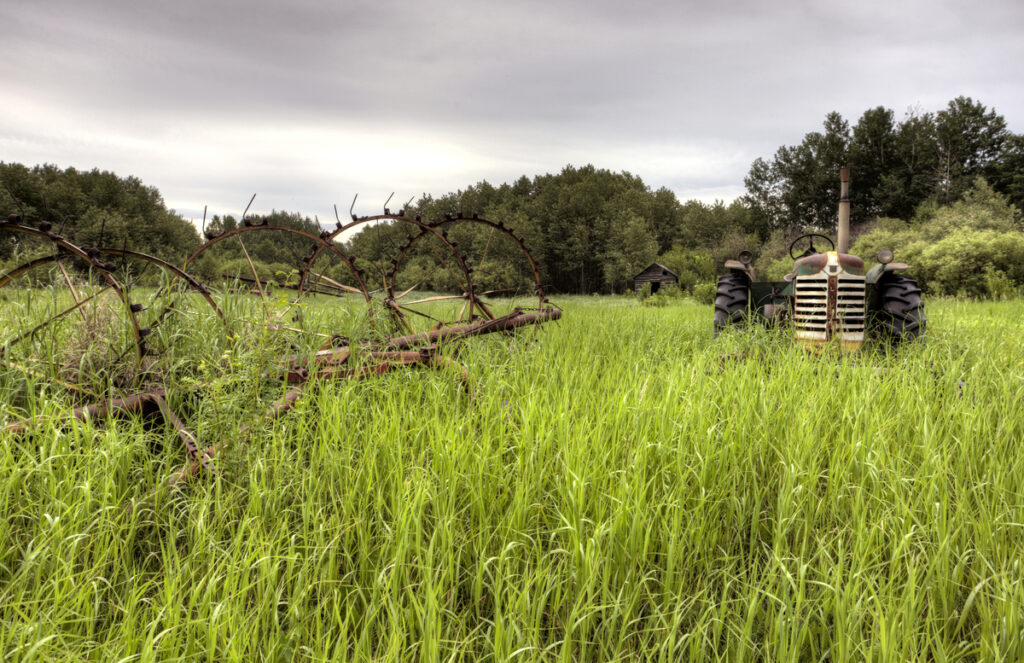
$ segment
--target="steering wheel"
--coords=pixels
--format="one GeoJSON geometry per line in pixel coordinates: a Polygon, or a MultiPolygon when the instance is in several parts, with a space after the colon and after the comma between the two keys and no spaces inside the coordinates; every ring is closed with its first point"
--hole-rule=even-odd
{"type": "Polygon", "coordinates": [[[829,251],[835,250],[835,244],[829,237],[818,234],[805,234],[796,238],[789,246],[789,255],[794,260],[816,254],[821,252],[814,247],[814,238],[820,238],[829,244],[829,251]],[[803,252],[798,255],[794,255],[794,250],[802,240],[807,240],[807,247],[803,252]]]}

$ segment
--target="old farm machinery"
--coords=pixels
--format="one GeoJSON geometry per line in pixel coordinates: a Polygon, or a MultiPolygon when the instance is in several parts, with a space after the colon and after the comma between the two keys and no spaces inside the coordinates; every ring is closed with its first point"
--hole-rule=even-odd
{"type": "MultiPolygon", "coordinates": [[[[170,426],[184,445],[189,460],[174,480],[186,478],[209,466],[223,442],[204,447],[180,415],[169,407],[171,390],[176,402],[203,397],[201,380],[164,385],[160,377],[193,361],[188,354],[197,334],[221,334],[230,341],[239,337],[241,310],[258,320],[245,319],[246,328],[274,337],[272,346],[283,350],[273,362],[270,378],[280,384],[260,421],[268,422],[290,411],[316,380],[359,379],[413,365],[452,371],[465,387],[469,375],[444,349],[456,342],[480,335],[511,332],[560,318],[562,311],[547,300],[537,265],[523,237],[501,222],[458,212],[433,221],[385,207],[380,215],[357,216],[350,207],[350,219],[318,232],[243,215],[239,226],[217,232],[203,228],[205,242],[178,264],[124,247],[81,247],[67,239],[45,219],[30,226],[20,213],[0,218],[0,239],[16,247],[17,264],[0,275],[0,313],[4,321],[0,343],[0,377],[8,383],[22,381],[64,393],[75,408],[65,413],[67,421],[135,414],[170,426]],[[281,246],[306,246],[305,253],[289,255],[289,277],[276,282],[259,273],[246,246],[269,241],[281,246]],[[252,271],[216,281],[198,278],[195,267],[229,246],[241,252],[252,271]],[[380,243],[380,255],[371,261],[348,253],[341,234],[357,231],[380,234],[383,227],[390,239],[380,243]],[[478,273],[505,276],[508,287],[484,289],[476,284],[478,273]],[[468,247],[459,245],[467,237],[477,240],[468,247]]],[[[28,418],[7,423],[4,432],[18,436],[54,419],[28,418]]]]}
{"type": "Polygon", "coordinates": [[[926,321],[920,288],[914,278],[902,273],[909,268],[906,263],[893,262],[893,252],[886,248],[878,252],[876,265],[866,271],[863,259],[848,253],[850,232],[849,170],[842,169],[837,241],[817,233],[800,235],[789,244],[789,253],[794,262],[792,271],[781,281],[757,281],[750,251],[742,251],[737,260],[726,260],[727,273],[719,278],[715,301],[714,330],[716,336],[726,327],[756,320],[769,324],[788,323],[794,331],[796,340],[809,349],[819,351],[830,345],[849,352],[859,349],[868,336],[893,343],[916,338],[924,333],[926,321]]]}

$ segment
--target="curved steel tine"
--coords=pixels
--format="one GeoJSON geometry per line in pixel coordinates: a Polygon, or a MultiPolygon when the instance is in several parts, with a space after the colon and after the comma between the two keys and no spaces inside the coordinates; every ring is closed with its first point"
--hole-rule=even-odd
{"type": "Polygon", "coordinates": [[[23,223],[25,220],[25,213],[21,203],[19,199],[14,194],[8,186],[4,182],[3,186],[17,206],[21,215],[22,221],[23,223]]]}
{"type": "Polygon", "coordinates": [[[254,193],[242,214],[240,222],[245,219],[249,209],[255,198],[257,194],[254,193]]]}

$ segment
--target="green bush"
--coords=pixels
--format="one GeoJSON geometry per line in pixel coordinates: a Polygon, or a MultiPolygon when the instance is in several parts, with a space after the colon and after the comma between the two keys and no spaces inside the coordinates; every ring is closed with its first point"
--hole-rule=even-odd
{"type": "Polygon", "coordinates": [[[717,290],[717,284],[713,281],[709,281],[696,284],[693,288],[692,296],[698,303],[710,305],[714,303],[717,290]]]}
{"type": "Polygon", "coordinates": [[[238,258],[225,261],[219,264],[215,278],[225,275],[229,278],[236,278],[249,279],[253,278],[253,266],[262,282],[274,281],[279,284],[283,284],[291,274],[294,268],[290,265],[278,262],[269,263],[253,260],[252,266],[246,258],[238,258]]]}
{"type": "MultiPolygon", "coordinates": [[[[661,287],[658,291],[652,295],[642,296],[641,304],[644,306],[663,307],[680,300],[684,297],[685,292],[677,286],[669,286],[661,287]]],[[[650,288],[650,284],[645,284],[644,287],[649,294],[650,288]]]]}
{"type": "Polygon", "coordinates": [[[924,249],[913,267],[930,290],[938,294],[966,296],[977,298],[1002,297],[1007,290],[1012,291],[1024,283],[1024,233],[1001,233],[989,230],[981,232],[961,229],[924,249]]]}
{"type": "Polygon", "coordinates": [[[1009,299],[1018,294],[1018,290],[1014,286],[1014,282],[1002,272],[991,268],[986,269],[985,278],[989,298],[999,300],[1009,299]]]}
{"type": "Polygon", "coordinates": [[[678,275],[680,288],[688,292],[698,283],[716,278],[716,270],[714,258],[709,251],[700,249],[687,249],[676,246],[658,258],[658,262],[666,266],[678,275]]]}
{"type": "Polygon", "coordinates": [[[871,261],[881,247],[894,250],[896,260],[910,264],[910,271],[925,291],[933,294],[998,299],[1013,296],[1024,286],[1024,237],[1016,209],[1002,196],[991,189],[980,177],[961,200],[948,207],[939,207],[930,203],[923,204],[911,223],[891,219],[880,219],[872,230],[859,237],[851,252],[871,261]]]}

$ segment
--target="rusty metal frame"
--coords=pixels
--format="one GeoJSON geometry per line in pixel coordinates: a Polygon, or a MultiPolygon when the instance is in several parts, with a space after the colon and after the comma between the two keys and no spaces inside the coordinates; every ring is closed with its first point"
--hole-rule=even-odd
{"type": "MultiPolygon", "coordinates": [[[[384,214],[361,216],[352,213],[355,203],[355,198],[350,211],[351,222],[342,223],[335,207],[336,225],[334,231],[325,231],[321,235],[324,241],[333,245],[335,238],[362,225],[377,222],[394,221],[411,225],[418,230],[421,236],[430,234],[447,248],[456,262],[465,279],[464,296],[468,296],[469,306],[469,320],[474,318],[473,307],[476,300],[471,275],[472,271],[466,264],[464,257],[457,249],[457,245],[449,240],[444,232],[440,231],[429,223],[424,223],[420,217],[410,217],[404,214],[404,209],[393,215],[385,203],[384,214]]],[[[383,286],[386,294],[385,303],[398,328],[411,332],[415,331],[395,296],[394,282],[398,263],[397,259],[391,259],[392,267],[391,273],[382,270],[383,286]]],[[[310,254],[300,275],[299,287],[303,287],[308,277],[308,273],[319,256],[322,249],[318,248],[310,254]]],[[[406,242],[412,241],[413,235],[409,234],[406,242]]],[[[452,321],[438,321],[443,325],[452,321]]]]}
{"type": "MultiPolygon", "coordinates": [[[[159,258],[124,248],[81,248],[50,232],[46,221],[37,229],[10,221],[0,221],[0,228],[45,239],[55,246],[55,254],[33,259],[0,277],[0,289],[28,271],[50,263],[59,264],[63,254],[83,261],[102,276],[108,285],[122,299],[134,333],[137,358],[141,361],[147,330],[141,329],[127,290],[98,256],[111,256],[139,260],[153,264],[202,295],[220,321],[225,319],[208,288],[188,272],[189,265],[213,246],[225,240],[252,232],[286,232],[311,240],[310,255],[304,257],[297,290],[297,302],[307,292],[318,292],[309,281],[317,258],[326,251],[340,258],[354,276],[359,288],[332,283],[340,291],[362,295],[372,315],[373,298],[363,278],[364,271],[333,242],[342,233],[365,224],[391,222],[410,224],[415,230],[398,249],[389,271],[382,269],[385,304],[399,323],[398,329],[410,332],[378,341],[344,341],[347,345],[334,347],[335,338],[311,357],[281,357],[282,371],[277,377],[285,385],[293,385],[265,412],[258,425],[266,425],[290,411],[306,392],[308,386],[316,381],[366,378],[404,367],[420,366],[456,372],[463,388],[469,393],[469,371],[441,354],[445,345],[462,339],[494,333],[507,333],[524,326],[535,326],[560,318],[562,312],[545,299],[539,270],[523,238],[502,223],[474,216],[448,215],[442,220],[425,223],[418,217],[412,218],[401,212],[394,214],[385,206],[384,214],[360,217],[350,213],[353,221],[317,235],[291,226],[246,223],[227,232],[211,236],[178,267],[159,258]],[[455,242],[448,239],[446,226],[461,223],[482,224],[508,236],[524,254],[534,278],[539,305],[531,312],[518,308],[498,317],[477,296],[472,285],[472,270],[455,242]],[[443,321],[428,331],[415,331],[396,301],[395,284],[400,266],[415,243],[431,236],[447,249],[465,280],[463,293],[470,316],[465,320],[443,321]],[[350,363],[354,350],[361,359],[357,366],[350,363]]],[[[196,437],[167,403],[165,390],[160,389],[106,400],[74,409],[61,419],[68,421],[135,415],[161,420],[172,429],[186,450],[188,461],[170,481],[175,485],[212,466],[225,441],[202,450],[196,437]]],[[[39,417],[8,424],[3,431],[18,436],[36,427],[52,423],[52,419],[39,417]]],[[[57,315],[64,316],[83,304],[68,279],[76,305],[57,315]]],[[[245,438],[255,426],[243,424],[238,434],[245,438]]],[[[158,316],[158,322],[175,306],[168,304],[158,316]]],[[[252,280],[263,294],[262,284],[257,277],[252,280]]],[[[449,264],[441,256],[437,269],[449,264]]],[[[56,320],[56,316],[44,322],[43,327],[56,320]]]]}
{"type": "MultiPolygon", "coordinates": [[[[500,221],[495,222],[481,217],[477,214],[468,217],[461,215],[447,215],[443,219],[431,221],[429,227],[435,230],[441,227],[443,236],[447,241],[447,231],[444,226],[467,223],[486,226],[509,237],[524,255],[534,278],[534,293],[538,299],[537,310],[542,310],[547,302],[544,292],[540,273],[530,251],[526,246],[524,238],[516,235],[514,230],[500,221]]],[[[426,234],[426,230],[415,236],[410,236],[405,244],[399,246],[399,255],[389,276],[392,284],[395,280],[399,269],[411,248],[426,234]]],[[[486,318],[492,319],[496,317],[486,304],[473,293],[463,293],[463,298],[472,298],[486,318]]]]}
{"type": "MultiPolygon", "coordinates": [[[[137,314],[139,309],[132,303],[128,288],[116,278],[110,266],[99,260],[98,256],[108,256],[134,259],[154,265],[201,295],[219,320],[223,321],[223,314],[207,288],[185,271],[166,261],[148,254],[131,250],[104,247],[84,249],[47,230],[16,224],[2,224],[3,229],[44,239],[56,247],[55,253],[34,259],[13,269],[0,277],[0,288],[7,286],[17,278],[39,267],[53,263],[59,267],[76,304],[42,322],[30,331],[15,339],[15,343],[44,329],[66,315],[78,309],[95,296],[80,300],[61,262],[63,255],[84,261],[102,277],[125,305],[125,311],[131,327],[136,365],[140,364],[147,351],[145,339],[157,324],[164,320],[174,307],[173,303],[165,306],[150,327],[144,328],[140,326],[137,314]]],[[[0,347],[0,356],[5,352],[0,347]]]]}
{"type": "MultiPolygon", "coordinates": [[[[337,246],[332,244],[323,234],[315,235],[304,230],[288,226],[272,225],[243,225],[210,238],[185,259],[181,267],[182,271],[187,271],[189,264],[213,246],[229,238],[253,232],[283,232],[297,235],[313,242],[312,253],[318,255],[325,249],[331,251],[335,256],[339,257],[353,274],[358,284],[358,289],[368,304],[373,300],[362,277],[363,272],[355,266],[350,257],[344,254],[337,246]]],[[[305,270],[301,270],[299,296],[300,298],[303,291],[301,287],[304,282],[305,270]]]]}
{"type": "MultiPolygon", "coordinates": [[[[8,222],[0,226],[4,230],[36,237],[48,241],[56,247],[58,254],[62,251],[86,263],[100,274],[123,302],[135,341],[134,346],[137,361],[141,362],[143,354],[142,340],[144,336],[141,332],[135,312],[123,287],[110,272],[109,268],[96,257],[101,253],[97,250],[85,250],[67,241],[61,236],[50,231],[8,222]]],[[[0,276],[0,288],[4,287],[16,278],[44,264],[55,262],[60,258],[57,254],[35,259],[16,268],[7,274],[0,276]]]]}

